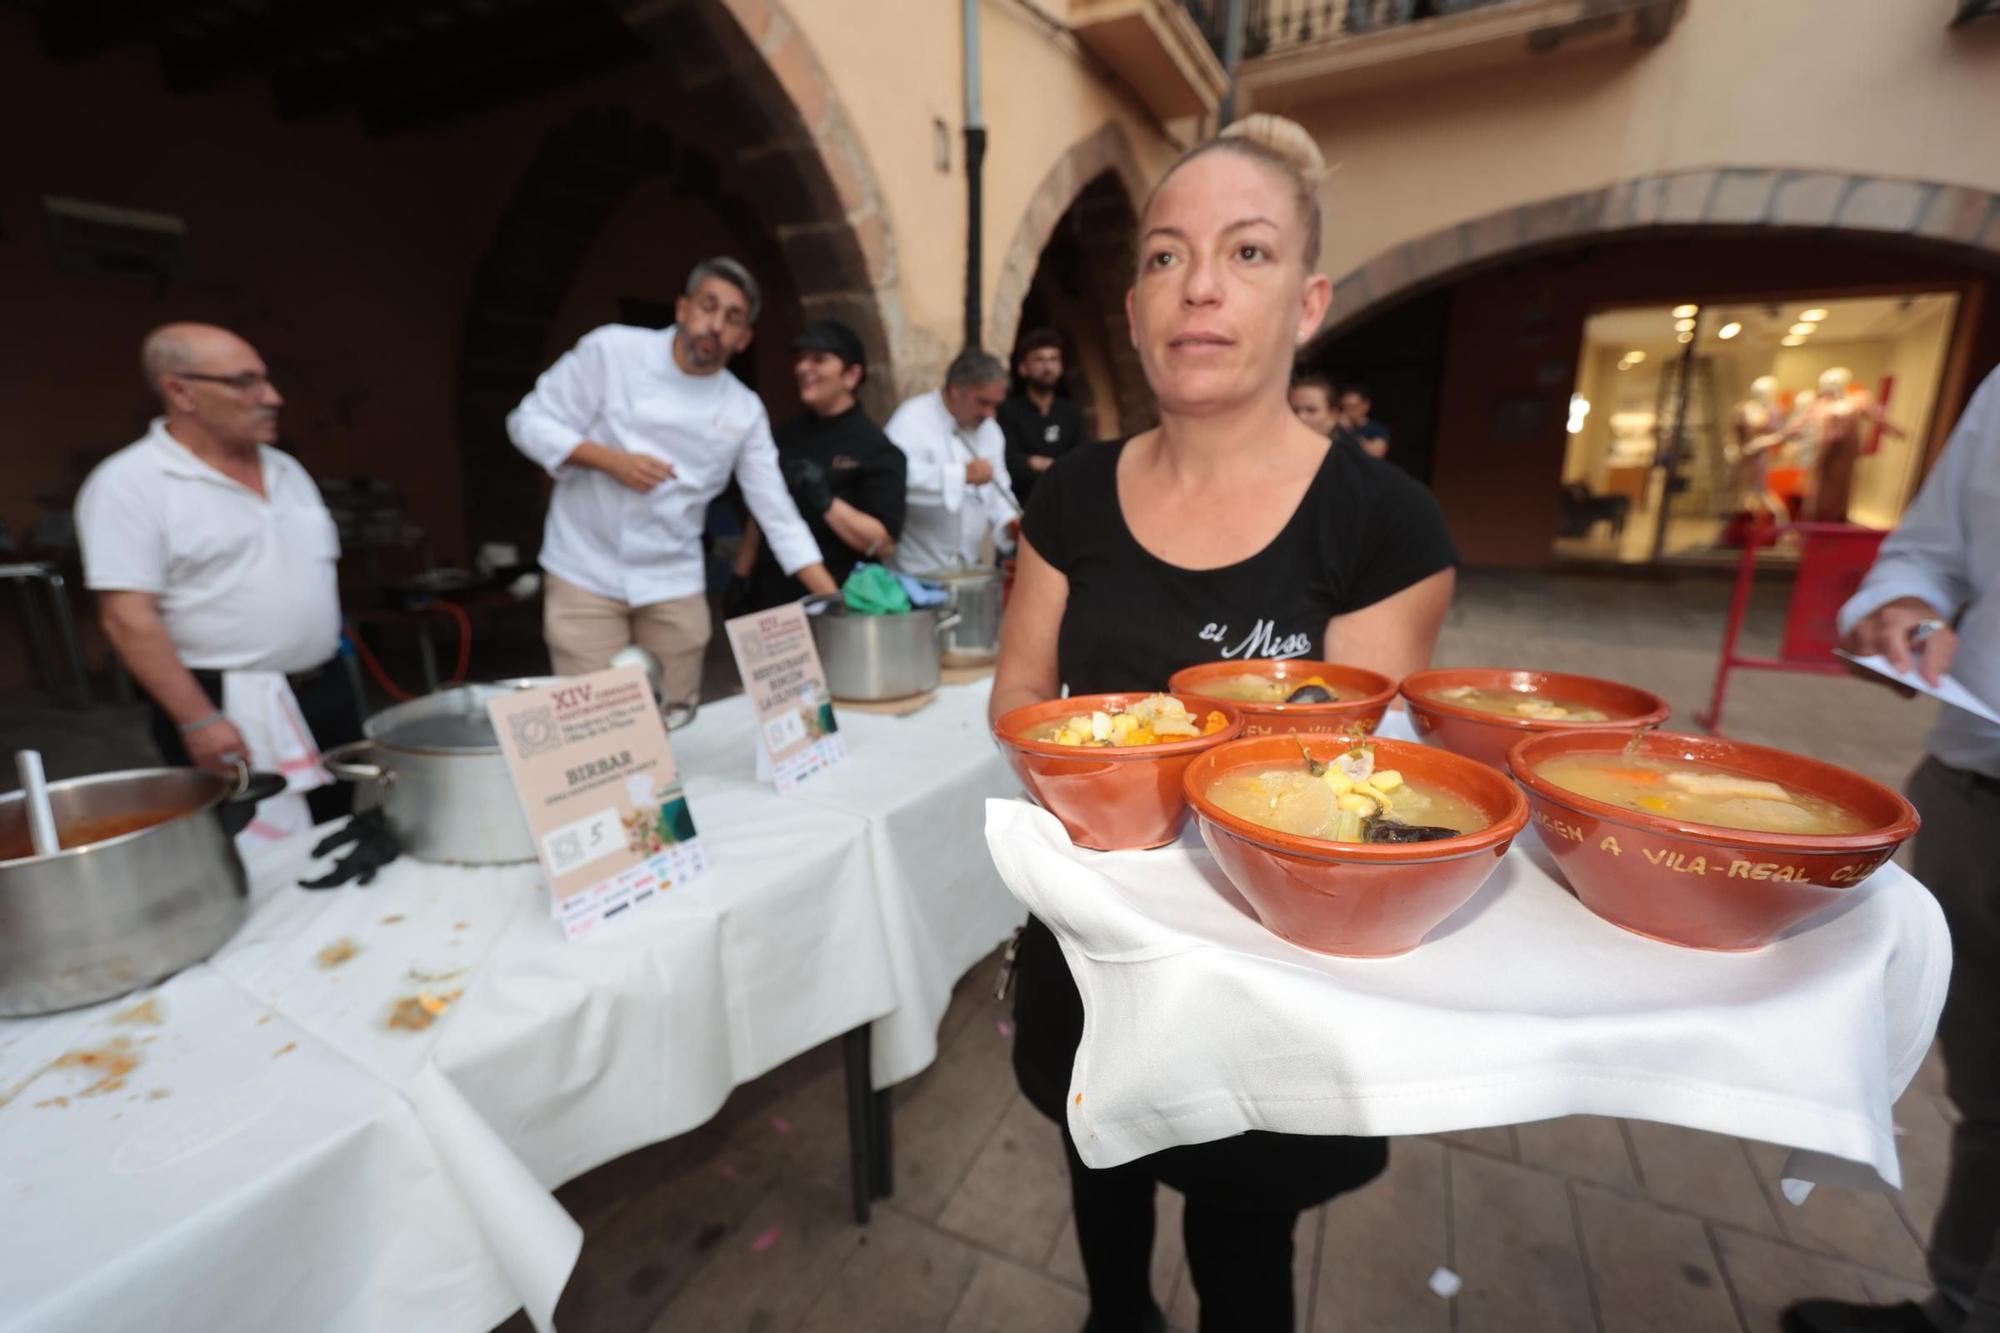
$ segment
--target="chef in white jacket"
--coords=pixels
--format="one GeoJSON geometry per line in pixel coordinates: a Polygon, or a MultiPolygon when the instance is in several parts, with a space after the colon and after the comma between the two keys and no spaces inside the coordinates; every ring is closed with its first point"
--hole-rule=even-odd
{"type": "Polygon", "coordinates": [[[514,445],[556,480],[539,560],[546,576],[544,631],[557,675],[575,675],[605,668],[619,649],[637,641],[662,661],[664,693],[672,701],[693,701],[699,694],[704,651],[712,632],[701,538],[708,506],[734,476],[775,557],[810,593],[837,591],[784,483],[765,410],[754,392],[725,370],[730,359],[750,344],[761,299],[754,277],[734,259],[714,258],[696,264],[676,305],[676,323],[665,331],[611,324],[592,331],[553,365],[507,420],[514,445]]]}
{"type": "Polygon", "coordinates": [[[1010,521],[1019,517],[1006,464],[1004,434],[993,417],[1009,391],[1006,367],[994,356],[979,350],[966,350],[951,361],[943,388],[906,400],[891,417],[884,431],[907,458],[907,503],[904,528],[891,564],[903,573],[919,575],[981,564],[989,535],[1000,549],[1011,549],[1010,521]]]}

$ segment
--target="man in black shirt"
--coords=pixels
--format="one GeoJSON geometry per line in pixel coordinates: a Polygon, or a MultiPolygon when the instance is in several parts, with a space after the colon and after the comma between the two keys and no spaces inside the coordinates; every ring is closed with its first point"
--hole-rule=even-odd
{"type": "Polygon", "coordinates": [[[1022,390],[1006,399],[995,414],[1006,440],[1005,460],[1017,500],[1025,506],[1037,478],[1063,454],[1082,441],[1085,427],[1081,406],[1056,392],[1065,372],[1061,337],[1053,330],[1041,329],[1030,332],[1020,343],[1015,364],[1022,390]]]}
{"type": "MultiPolygon", "coordinates": [[[[859,408],[855,395],[866,374],[864,346],[854,330],[835,320],[809,323],[794,341],[794,370],[804,411],[776,427],[773,434],[785,480],[822,553],[828,573],[840,584],[861,560],[883,561],[894,549],[904,523],[907,465],[903,454],[859,408]]],[[[764,542],[754,520],[748,520],[734,568],[738,583],[728,600],[730,615],[744,614],[801,598],[805,590],[783,571],[764,542]]]]}
{"type": "Polygon", "coordinates": [[[1371,419],[1372,400],[1367,390],[1359,385],[1349,383],[1340,394],[1339,415],[1346,432],[1370,457],[1385,458],[1389,451],[1389,432],[1383,424],[1371,419]]]}

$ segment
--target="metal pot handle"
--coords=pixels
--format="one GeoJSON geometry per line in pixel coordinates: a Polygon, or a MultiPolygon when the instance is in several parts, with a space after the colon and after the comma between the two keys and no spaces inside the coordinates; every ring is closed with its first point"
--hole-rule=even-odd
{"type": "Polygon", "coordinates": [[[385,790],[394,786],[396,779],[395,770],[376,764],[353,763],[350,757],[375,749],[375,743],[367,738],[338,746],[322,753],[322,764],[336,779],[358,783],[371,782],[379,784],[385,790]]]}
{"type": "Polygon", "coordinates": [[[844,595],[838,592],[832,593],[807,595],[799,600],[809,617],[817,614],[835,604],[844,604],[844,595]]]}
{"type": "Polygon", "coordinates": [[[963,620],[963,615],[959,612],[954,610],[940,617],[933,629],[940,637],[958,626],[963,620]]]}
{"type": "Polygon", "coordinates": [[[232,790],[222,798],[228,804],[248,803],[253,806],[284,792],[290,783],[282,774],[253,771],[245,760],[238,758],[232,761],[235,772],[235,782],[232,790]]]}

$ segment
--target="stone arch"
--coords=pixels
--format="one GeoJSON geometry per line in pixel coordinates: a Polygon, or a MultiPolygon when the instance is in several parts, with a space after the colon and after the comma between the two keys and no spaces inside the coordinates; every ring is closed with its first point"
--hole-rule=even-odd
{"type": "Polygon", "coordinates": [[[1117,123],[1107,123],[1094,133],[1072,145],[1049,170],[1029,200],[1007,250],[986,323],[986,344],[1004,356],[1019,333],[1020,314],[1040,257],[1064,215],[1099,178],[1110,172],[1134,218],[1145,190],[1138,160],[1125,133],[1117,123]]]}
{"type": "Polygon", "coordinates": [[[1076,270],[1086,303],[1096,314],[1084,321],[1092,327],[1067,330],[1080,346],[1089,343],[1108,368],[1116,422],[1123,433],[1143,428],[1154,420],[1155,409],[1127,329],[1124,302],[1136,239],[1138,201],[1144,196],[1136,159],[1120,127],[1110,124],[1070,148],[1055,164],[1035,192],[1008,248],[987,326],[989,348],[1006,359],[1020,334],[1023,311],[1058,249],[1064,251],[1064,268],[1076,270]]]}
{"type": "Polygon", "coordinates": [[[789,274],[805,318],[838,317],[856,329],[869,349],[872,372],[863,396],[878,419],[893,405],[897,359],[906,353],[894,244],[871,168],[815,53],[775,0],[615,0],[623,18],[657,56],[676,85],[707,110],[707,123],[694,133],[645,123],[623,107],[587,110],[547,134],[506,204],[477,268],[462,335],[458,406],[469,535],[527,541],[540,527],[541,500],[532,485],[519,484],[503,420],[544,366],[547,335],[565,292],[605,225],[642,180],[667,179],[675,193],[703,201],[740,239],[738,251],[755,269],[789,274]]]}
{"type": "Polygon", "coordinates": [[[1336,281],[1321,338],[1344,331],[1388,305],[1498,263],[1587,241],[1685,231],[1753,233],[1788,231],[1979,251],[2000,257],[2000,193],[1960,185],[1788,168],[1713,168],[1645,176],[1614,185],[1503,209],[1392,247],[1336,281]]]}

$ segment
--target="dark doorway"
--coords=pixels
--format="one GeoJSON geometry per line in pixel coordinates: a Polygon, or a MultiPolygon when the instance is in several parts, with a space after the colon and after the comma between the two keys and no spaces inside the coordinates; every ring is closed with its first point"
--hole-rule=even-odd
{"type": "Polygon", "coordinates": [[[1431,479],[1451,298],[1448,288],[1404,302],[1337,336],[1313,341],[1300,357],[1301,365],[1328,376],[1338,387],[1363,386],[1372,398],[1372,416],[1386,425],[1391,433],[1390,460],[1427,484],[1431,479]]]}

